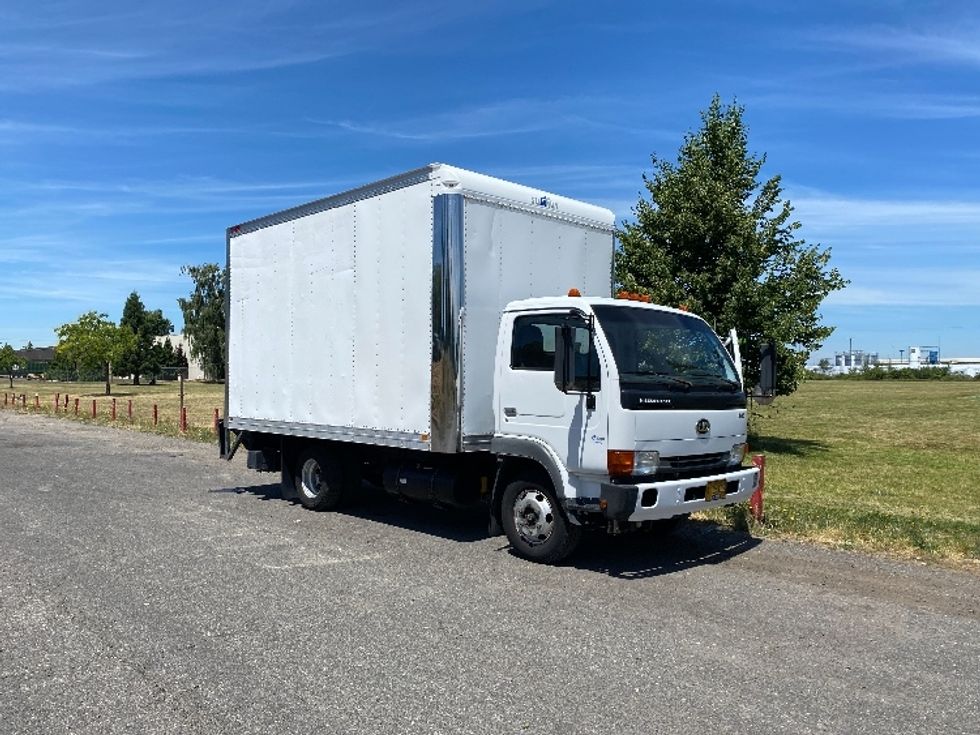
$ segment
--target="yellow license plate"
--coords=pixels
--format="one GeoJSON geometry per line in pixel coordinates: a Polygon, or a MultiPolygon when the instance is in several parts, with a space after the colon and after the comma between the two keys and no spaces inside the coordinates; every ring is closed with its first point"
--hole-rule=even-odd
{"type": "Polygon", "coordinates": [[[706,486],[705,495],[705,501],[710,501],[722,499],[726,496],[726,481],[722,479],[718,480],[709,481],[706,486]]]}

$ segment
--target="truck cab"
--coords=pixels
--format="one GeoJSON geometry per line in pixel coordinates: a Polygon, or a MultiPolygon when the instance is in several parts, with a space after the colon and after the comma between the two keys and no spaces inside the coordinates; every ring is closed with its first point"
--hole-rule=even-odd
{"type": "Polygon", "coordinates": [[[512,301],[504,310],[499,329],[493,397],[495,424],[491,450],[499,457],[534,463],[547,474],[536,481],[524,471],[498,477],[492,512],[520,554],[551,561],[564,555],[585,526],[604,526],[616,531],[747,500],[758,485],[758,468],[741,466],[747,450],[746,394],[738,366],[713,330],[700,318],[684,311],[637,300],[572,296],[512,301]]]}

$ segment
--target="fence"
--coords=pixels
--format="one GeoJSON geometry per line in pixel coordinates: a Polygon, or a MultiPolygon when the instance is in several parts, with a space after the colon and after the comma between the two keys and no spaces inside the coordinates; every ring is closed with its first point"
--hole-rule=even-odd
{"type": "Polygon", "coordinates": [[[206,424],[192,424],[189,419],[187,405],[180,405],[173,420],[161,415],[159,403],[143,404],[144,414],[140,415],[139,406],[131,399],[119,400],[110,396],[99,398],[72,396],[68,393],[56,393],[43,399],[37,392],[32,397],[26,393],[3,391],[2,408],[88,420],[100,420],[110,423],[122,423],[144,429],[163,430],[174,426],[180,434],[210,432],[215,435],[221,414],[219,408],[214,408],[208,416],[206,424]]]}

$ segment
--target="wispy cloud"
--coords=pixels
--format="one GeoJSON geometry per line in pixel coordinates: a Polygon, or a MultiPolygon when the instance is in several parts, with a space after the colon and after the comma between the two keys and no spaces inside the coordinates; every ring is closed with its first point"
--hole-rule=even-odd
{"type": "Polygon", "coordinates": [[[980,269],[972,268],[881,268],[850,269],[847,274],[852,280],[852,284],[842,291],[831,294],[824,303],[828,306],[900,306],[947,307],[980,306],[980,289],[976,288],[980,280],[980,269]]]}
{"type": "Polygon", "coordinates": [[[877,26],[848,30],[834,30],[816,34],[820,41],[855,50],[886,54],[898,63],[925,62],[972,66],[980,66],[980,25],[974,20],[957,27],[932,28],[925,30],[911,30],[904,28],[877,26]]]}
{"type": "Polygon", "coordinates": [[[833,92],[812,92],[808,94],[793,92],[780,92],[749,95],[745,98],[747,103],[753,107],[770,107],[800,110],[822,110],[850,115],[859,114],[883,118],[915,120],[964,119],[980,117],[980,96],[898,92],[891,94],[876,92],[858,91],[847,93],[839,89],[833,92]]]}
{"type": "Polygon", "coordinates": [[[795,209],[795,216],[809,227],[841,229],[887,226],[891,227],[980,226],[980,201],[913,199],[881,199],[848,197],[810,190],[794,195],[790,191],[790,197],[795,209]]]}
{"type": "Polygon", "coordinates": [[[467,15],[494,14],[520,7],[513,1],[481,7],[462,5],[440,7],[436,13],[422,3],[407,2],[392,6],[366,0],[331,5],[328,22],[322,20],[321,4],[314,2],[269,3],[262,0],[241,0],[232,6],[178,0],[163,4],[145,3],[134,8],[131,3],[109,2],[62,5],[51,24],[38,22],[38,15],[6,10],[0,24],[0,90],[32,92],[45,88],[76,87],[124,80],[247,72],[314,63],[366,51],[390,51],[397,43],[467,15]]]}
{"type": "Polygon", "coordinates": [[[517,98],[392,121],[358,121],[347,119],[307,119],[310,122],[358,134],[402,141],[427,143],[537,133],[559,129],[586,128],[651,137],[677,137],[677,131],[626,125],[622,123],[622,107],[636,103],[630,100],[599,97],[566,97],[562,98],[517,98]],[[614,117],[611,112],[618,108],[619,114],[614,117]]]}

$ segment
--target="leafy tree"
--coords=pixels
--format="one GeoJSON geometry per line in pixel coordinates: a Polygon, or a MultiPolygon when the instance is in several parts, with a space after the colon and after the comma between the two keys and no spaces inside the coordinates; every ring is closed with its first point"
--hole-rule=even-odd
{"type": "Polygon", "coordinates": [[[790,394],[805,374],[806,360],[834,330],[821,324],[817,310],[826,295],[847,285],[836,268],[828,268],[830,250],[807,244],[795,234],[801,224],[792,219],[793,207],[782,196],[781,178],[777,175],[763,181],[759,179],[766,157],[750,154],[741,105],[724,106],[716,94],[707,110],[701,112],[702,129],[686,134],[675,163],[652,155],[654,174],[643,179],[650,200],[641,197],[634,211],[636,223],[625,223],[618,234],[622,248],[616,259],[616,278],[625,290],[650,295],[655,302],[683,306],[705,318],[720,334],[736,327],[741,341],[747,386],[758,384],[760,348],[768,340],[777,343],[777,393],[790,394]]]}
{"type": "Polygon", "coordinates": [[[129,351],[133,349],[136,337],[130,328],[118,326],[108,319],[106,314],[90,311],[80,316],[77,321],[61,325],[55,331],[60,339],[55,351],[65,360],[73,361],[81,368],[95,369],[100,368],[105,371],[105,394],[110,396],[112,367],[129,351]]]}
{"type": "Polygon", "coordinates": [[[133,374],[133,385],[139,385],[141,374],[149,376],[153,383],[161,370],[160,351],[155,349],[155,338],[169,334],[173,329],[173,324],[164,317],[161,309],[147,311],[137,292],[133,291],[127,298],[120,321],[120,327],[128,327],[135,336],[133,347],[123,355],[116,369],[118,374],[133,374]]]}
{"type": "Polygon", "coordinates": [[[206,380],[223,380],[225,368],[225,322],[224,303],[226,284],[225,270],[212,262],[197,266],[183,266],[180,274],[189,276],[194,284],[194,289],[188,298],[179,298],[178,302],[183,313],[184,323],[183,334],[188,337],[191,355],[201,363],[206,380]]]}
{"type": "Polygon", "coordinates": [[[831,369],[831,361],[825,357],[820,360],[818,364],[819,369],[824,373],[829,373],[831,369]]]}
{"type": "Polygon", "coordinates": [[[7,373],[10,383],[10,387],[13,388],[13,367],[17,362],[17,356],[12,346],[5,342],[3,346],[0,350],[0,373],[7,373]]]}

